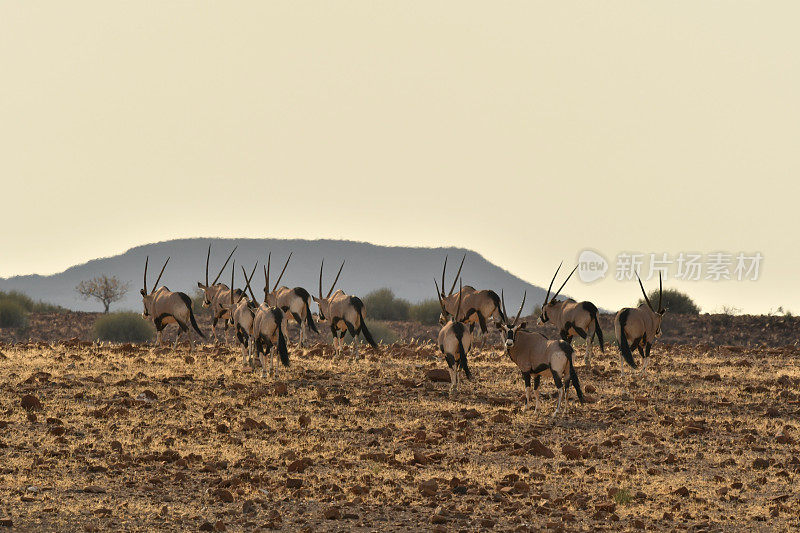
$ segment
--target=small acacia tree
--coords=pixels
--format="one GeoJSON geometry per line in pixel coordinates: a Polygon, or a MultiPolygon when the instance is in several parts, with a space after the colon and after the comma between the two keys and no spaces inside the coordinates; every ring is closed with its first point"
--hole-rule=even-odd
{"type": "Polygon", "coordinates": [[[101,275],[89,280],[82,281],[76,286],[76,290],[83,299],[88,299],[93,298],[99,300],[104,305],[104,313],[108,313],[111,304],[122,299],[128,291],[129,284],[121,281],[114,276],[101,275]]]}

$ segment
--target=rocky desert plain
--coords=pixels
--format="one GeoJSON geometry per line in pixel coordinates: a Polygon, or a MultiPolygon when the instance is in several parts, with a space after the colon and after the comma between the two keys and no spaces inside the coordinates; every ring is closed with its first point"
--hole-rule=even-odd
{"type": "MultiPolygon", "coordinates": [[[[431,531],[583,531],[606,530],[699,531],[786,531],[800,528],[800,423],[800,346],[800,321],[789,317],[671,317],[664,325],[664,338],[655,345],[648,373],[621,372],[616,345],[608,343],[602,355],[596,347],[590,368],[577,356],[576,365],[587,400],[582,405],[572,396],[568,413],[554,419],[555,389],[550,377],[543,377],[543,404],[538,413],[523,411],[523,386],[514,364],[501,352],[497,335],[469,356],[475,379],[464,383],[457,398],[449,399],[446,366],[431,341],[437,328],[391,323],[402,340],[376,350],[362,346],[363,359],[334,358],[330,345],[321,336],[300,350],[292,331],[289,367],[265,378],[243,366],[239,349],[232,344],[202,344],[192,353],[184,343],[175,350],[147,345],[92,343],[88,336],[90,313],[33,316],[24,333],[0,331],[0,529],[19,531],[334,531],[418,530],[431,531]]],[[[613,337],[610,315],[602,317],[607,340],[613,337]]]]}

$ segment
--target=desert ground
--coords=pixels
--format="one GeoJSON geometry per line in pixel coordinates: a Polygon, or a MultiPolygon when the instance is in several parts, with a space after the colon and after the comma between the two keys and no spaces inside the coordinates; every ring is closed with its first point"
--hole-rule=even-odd
{"type": "MultiPolygon", "coordinates": [[[[796,328],[768,343],[715,344],[711,341],[657,342],[647,374],[621,373],[615,345],[596,352],[590,369],[575,359],[587,400],[582,406],[572,397],[567,415],[552,419],[555,389],[550,377],[543,378],[544,403],[538,413],[522,412],[523,388],[514,364],[494,345],[470,353],[474,380],[464,383],[457,399],[448,398],[448,383],[434,381],[446,366],[423,330],[417,337],[375,350],[362,348],[363,359],[337,358],[323,341],[298,350],[292,337],[291,366],[264,378],[244,366],[235,346],[202,345],[196,350],[91,343],[83,339],[6,341],[0,347],[0,527],[22,531],[203,530],[208,531],[291,530],[580,531],[601,530],[782,531],[800,528],[800,492],[795,481],[800,473],[800,347],[782,343],[796,328]]],[[[761,324],[747,330],[748,338],[759,334],[761,324]]]]}

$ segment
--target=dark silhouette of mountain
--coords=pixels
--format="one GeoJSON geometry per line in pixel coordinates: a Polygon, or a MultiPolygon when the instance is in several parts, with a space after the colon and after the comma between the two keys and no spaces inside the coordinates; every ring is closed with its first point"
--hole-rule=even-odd
{"type": "MultiPolygon", "coordinates": [[[[112,310],[141,310],[140,290],[145,259],[149,255],[148,287],[153,284],[164,261],[172,257],[159,284],[192,295],[205,274],[205,262],[208,244],[212,243],[210,281],[215,277],[233,246],[239,245],[235,254],[237,287],[244,287],[240,264],[251,270],[255,261],[259,262],[258,272],[252,282],[257,298],[262,298],[264,281],[262,265],[266,260],[268,251],[272,252],[271,284],[275,281],[289,253],[293,251],[293,257],[280,284],[290,286],[302,286],[317,295],[320,260],[325,259],[323,286],[326,293],[343,259],[347,261],[336,286],[348,293],[363,296],[374,289],[389,287],[400,297],[417,302],[435,297],[433,278],[440,280],[444,256],[449,255],[447,285],[451,284],[462,256],[466,252],[466,259],[462,274],[464,284],[505,292],[508,313],[517,311],[524,290],[528,291],[525,313],[529,313],[543,301],[544,290],[530,284],[488,261],[476,252],[459,248],[388,247],[361,242],[337,240],[225,239],[196,239],[173,240],[139,246],[112,257],[95,259],[50,276],[30,275],[0,278],[0,291],[16,290],[27,294],[33,298],[75,310],[94,311],[103,310],[98,301],[81,299],[74,289],[79,282],[103,274],[116,277],[130,283],[130,290],[123,300],[112,305],[112,310]]],[[[219,281],[230,283],[230,264],[219,281]]]]}

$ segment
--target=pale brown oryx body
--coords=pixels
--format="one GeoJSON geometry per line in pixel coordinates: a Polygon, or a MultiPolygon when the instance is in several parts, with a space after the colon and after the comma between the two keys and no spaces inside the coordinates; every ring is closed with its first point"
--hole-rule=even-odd
{"type": "Polygon", "coordinates": [[[572,271],[555,294],[550,298],[551,288],[562,265],[559,265],[548,289],[539,319],[539,324],[545,324],[552,321],[558,330],[561,338],[572,345],[573,336],[578,335],[586,341],[584,363],[589,366],[593,342],[596,335],[602,353],[604,353],[604,342],[602,330],[599,324],[597,307],[591,302],[586,301],[578,302],[571,299],[556,301],[557,296],[577,269],[577,265],[572,271]]]}
{"type": "Polygon", "coordinates": [[[353,338],[353,352],[354,358],[358,357],[359,333],[363,334],[365,339],[374,349],[378,347],[367,327],[364,317],[366,311],[363,303],[358,297],[348,295],[341,290],[333,291],[345,263],[344,260],[326,297],[322,297],[322,279],[324,263],[323,259],[320,270],[319,283],[319,297],[313,297],[319,308],[319,321],[329,321],[336,356],[340,355],[344,341],[345,334],[349,332],[353,338]]]}
{"type": "MultiPolygon", "coordinates": [[[[468,365],[467,359],[472,343],[472,334],[464,323],[455,319],[461,305],[457,305],[455,313],[447,323],[440,329],[437,339],[437,345],[440,351],[444,355],[450,375],[450,396],[453,397],[458,394],[459,370],[463,370],[468,380],[472,378],[468,365]]],[[[446,313],[438,285],[434,279],[437,296],[443,313],[446,313]]]]}
{"type": "MultiPolygon", "coordinates": [[[[276,351],[281,363],[285,366],[289,367],[289,355],[285,336],[286,326],[286,316],[280,308],[268,305],[266,301],[267,288],[265,286],[265,300],[255,311],[252,328],[251,339],[255,353],[258,357],[262,368],[261,377],[266,377],[266,367],[265,354],[269,354],[271,375],[276,375],[279,367],[275,362],[274,355],[276,351]]],[[[248,289],[255,302],[255,298],[248,284],[248,289]]],[[[254,362],[251,358],[251,366],[255,367],[254,362]]]]}
{"type": "Polygon", "coordinates": [[[637,348],[643,359],[642,373],[646,371],[653,342],[662,335],[661,326],[663,316],[667,310],[663,308],[663,288],[661,276],[659,273],[659,295],[658,310],[654,310],[637,273],[637,278],[646,302],[636,308],[623,308],[616,314],[614,322],[616,335],[620,349],[621,359],[621,370],[624,374],[624,365],[623,360],[633,368],[637,368],[632,355],[632,349],[637,348]]]}
{"type": "Polygon", "coordinates": [[[471,330],[477,322],[483,335],[488,334],[487,320],[504,321],[505,317],[500,304],[500,297],[492,290],[478,290],[470,286],[461,287],[458,293],[454,293],[455,285],[459,278],[466,257],[465,253],[449,292],[444,294],[447,259],[447,255],[443,266],[441,291],[437,294],[442,304],[442,312],[440,316],[440,324],[444,325],[449,320],[451,316],[455,316],[457,320],[470,325],[471,330]],[[456,316],[459,298],[461,299],[460,307],[461,311],[456,316]]]}
{"type": "Polygon", "coordinates": [[[306,335],[306,325],[315,333],[319,333],[313,319],[310,309],[311,296],[307,290],[301,287],[289,288],[285,286],[278,287],[284,273],[292,256],[291,252],[278,279],[270,292],[269,283],[271,252],[268,256],[268,263],[264,268],[266,301],[268,305],[278,307],[287,315],[292,317],[300,328],[298,347],[303,347],[306,335]]]}
{"type": "Polygon", "coordinates": [[[149,261],[149,255],[145,264],[143,289],[139,290],[143,299],[143,318],[152,320],[157,330],[157,345],[162,346],[162,331],[169,323],[176,323],[180,329],[175,341],[173,349],[177,348],[181,333],[185,333],[190,343],[190,350],[194,350],[194,344],[189,329],[189,325],[203,338],[205,337],[198,326],[193,313],[191,299],[184,293],[171,291],[165,287],[156,288],[167,265],[169,258],[164,264],[151,292],[147,292],[147,269],[149,261]]]}
{"type": "MultiPolygon", "coordinates": [[[[229,300],[226,306],[229,312],[228,325],[233,326],[236,337],[242,348],[243,365],[249,365],[253,366],[253,345],[251,337],[255,312],[257,305],[255,298],[252,293],[250,283],[257,267],[257,262],[249,277],[242,266],[242,270],[246,285],[245,290],[239,292],[238,297],[235,293],[238,291],[229,291],[229,300]],[[246,296],[246,290],[250,290],[252,300],[249,300],[246,296]]],[[[231,287],[235,287],[234,283],[235,261],[232,266],[231,281],[231,287]]]]}
{"type": "MultiPolygon", "coordinates": [[[[526,323],[517,323],[525,302],[526,293],[513,323],[503,322],[496,325],[502,331],[504,351],[518,367],[522,375],[526,398],[524,410],[529,409],[531,401],[531,388],[530,377],[534,375],[535,406],[534,415],[538,411],[540,378],[542,373],[549,371],[559,392],[557,404],[553,417],[559,413],[563,402],[565,412],[567,411],[568,389],[571,382],[582,404],[584,399],[579,380],[572,361],[573,349],[565,340],[549,340],[542,334],[525,330],[526,323]]],[[[503,295],[501,291],[501,299],[505,308],[503,295]]]]}
{"type": "Polygon", "coordinates": [[[227,320],[230,316],[225,304],[230,298],[230,291],[233,289],[221,283],[216,283],[219,279],[237,248],[235,245],[213,282],[209,284],[209,267],[211,248],[209,243],[206,263],[205,276],[205,284],[198,282],[198,287],[203,290],[204,296],[203,303],[203,307],[211,309],[212,317],[212,336],[214,342],[218,342],[216,330],[216,325],[220,319],[224,319],[224,330],[227,331],[228,324],[227,320]]]}

